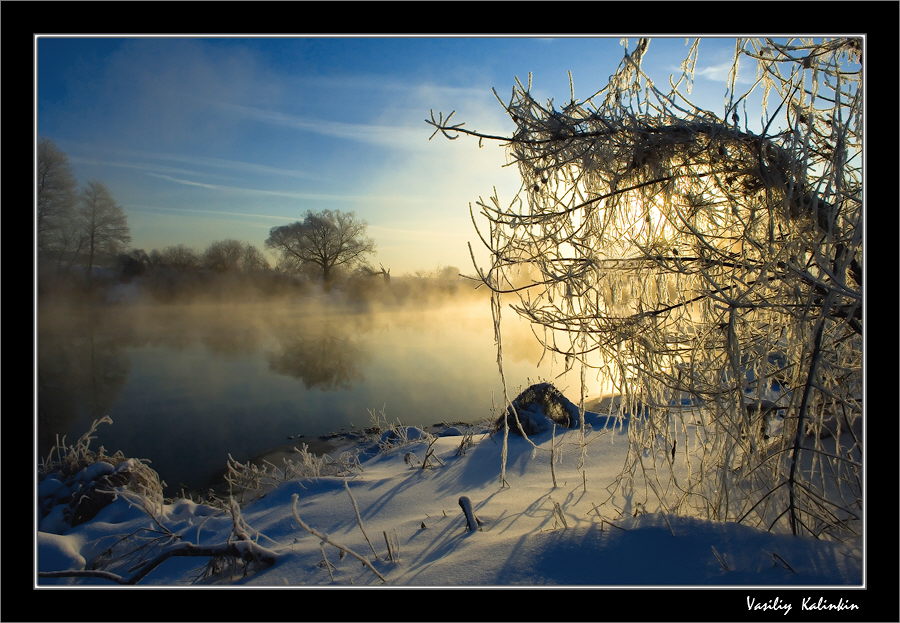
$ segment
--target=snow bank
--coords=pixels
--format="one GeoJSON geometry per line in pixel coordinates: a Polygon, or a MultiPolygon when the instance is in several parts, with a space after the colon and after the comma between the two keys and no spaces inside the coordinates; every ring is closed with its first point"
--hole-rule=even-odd
{"type": "MultiPolygon", "coordinates": [[[[557,429],[554,442],[560,461],[553,466],[558,486],[553,486],[549,462],[550,432],[533,436],[537,448],[518,436],[509,438],[507,477],[510,487],[499,486],[501,440],[489,434],[437,436],[409,427],[391,436],[381,432],[363,448],[381,442],[379,452],[345,475],[286,481],[243,507],[237,524],[229,511],[181,499],[163,506],[154,518],[128,498],[119,497],[89,522],[73,527],[63,525],[60,534],[38,533],[40,570],[81,569],[99,559],[110,570],[127,576],[129,559],[117,560],[115,554],[146,543],[146,558],[178,541],[208,547],[235,540],[238,529],[278,557],[272,566],[251,569],[211,565],[209,557],[170,558],[141,580],[141,584],[179,586],[193,583],[258,586],[703,586],[858,585],[862,582],[861,546],[819,541],[764,532],[751,527],[664,514],[646,506],[646,500],[611,497],[606,489],[624,461],[627,444],[621,428],[608,428],[610,421],[590,412],[586,419],[592,442],[587,446],[589,473],[579,471],[581,430],[557,429]],[[458,500],[467,496],[480,523],[477,530],[469,531],[458,500]],[[347,551],[366,558],[373,568],[365,567],[347,551]],[[304,529],[297,519],[329,541],[304,529]]],[[[70,583],[110,585],[101,578],[66,579],[70,583]]]]}

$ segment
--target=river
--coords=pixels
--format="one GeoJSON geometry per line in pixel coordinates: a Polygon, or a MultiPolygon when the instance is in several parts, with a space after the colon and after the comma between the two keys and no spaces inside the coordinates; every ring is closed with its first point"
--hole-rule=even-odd
{"type": "MultiPolygon", "coordinates": [[[[60,434],[72,441],[88,428],[92,420],[109,414],[114,424],[100,426],[93,446],[148,460],[167,485],[167,493],[208,487],[221,471],[229,454],[241,462],[282,444],[371,424],[370,410],[410,425],[483,421],[498,412],[503,400],[488,300],[366,311],[339,305],[312,308],[281,303],[116,306],[45,311],[39,315],[37,412],[38,452],[45,454],[60,434]]],[[[557,378],[563,365],[547,356],[538,367],[541,351],[527,325],[507,311],[503,327],[504,365],[511,398],[533,381],[550,380],[577,402],[579,390],[578,374],[574,371],[557,378]]]]}

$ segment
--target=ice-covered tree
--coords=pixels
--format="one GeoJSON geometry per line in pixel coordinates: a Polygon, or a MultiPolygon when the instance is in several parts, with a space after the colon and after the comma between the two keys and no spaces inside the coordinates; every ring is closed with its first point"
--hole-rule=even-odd
{"type": "Polygon", "coordinates": [[[520,192],[507,203],[495,196],[477,201],[478,234],[490,253],[490,264],[476,267],[480,280],[493,291],[495,321],[499,324],[502,298],[513,296],[513,310],[532,323],[545,348],[572,365],[592,367],[624,397],[622,412],[644,414],[627,429],[632,450],[616,484],[619,491],[634,490],[640,482],[667,509],[820,537],[852,535],[862,514],[862,335],[863,329],[862,38],[736,39],[723,109],[716,113],[691,102],[691,88],[701,40],[690,42],[680,73],[657,85],[642,68],[652,42],[642,38],[625,56],[606,86],[583,100],[571,95],[559,105],[534,99],[531,84],[517,81],[508,100],[498,99],[516,127],[507,137],[473,131],[441,114],[430,116],[435,132],[453,140],[464,135],[503,142],[522,179],[520,192]],[[684,405],[690,405],[695,451],[687,460],[686,476],[675,477],[677,452],[690,445],[684,405]],[[737,76],[749,67],[755,74],[746,90],[737,76]]]}

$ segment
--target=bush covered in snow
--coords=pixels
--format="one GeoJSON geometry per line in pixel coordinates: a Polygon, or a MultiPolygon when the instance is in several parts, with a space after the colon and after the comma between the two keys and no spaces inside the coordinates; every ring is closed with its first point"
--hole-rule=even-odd
{"type": "MultiPolygon", "coordinates": [[[[545,382],[531,385],[512,401],[512,406],[506,409],[505,415],[510,431],[517,434],[533,435],[551,431],[554,423],[560,428],[575,428],[580,425],[579,408],[568,399],[554,385],[545,382]]],[[[504,414],[495,421],[495,430],[501,430],[503,426],[504,414]]]]}
{"type": "Polygon", "coordinates": [[[102,446],[96,451],[91,449],[90,445],[98,426],[103,423],[111,424],[112,420],[107,416],[93,422],[89,430],[70,446],[62,437],[39,466],[38,475],[39,479],[37,500],[41,531],[57,533],[90,520],[103,508],[113,501],[121,490],[128,490],[140,495],[151,507],[158,508],[163,504],[163,486],[157,473],[142,461],[125,457],[120,451],[109,455],[102,446]]]}

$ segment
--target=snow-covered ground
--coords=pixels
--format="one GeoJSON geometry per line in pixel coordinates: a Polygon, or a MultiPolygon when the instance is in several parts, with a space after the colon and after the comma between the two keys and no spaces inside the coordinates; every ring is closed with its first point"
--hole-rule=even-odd
{"type": "MultiPolygon", "coordinates": [[[[452,429],[435,438],[416,429],[403,429],[409,435],[377,453],[371,442],[357,469],[346,475],[288,480],[240,508],[239,526],[275,563],[250,566],[209,565],[210,556],[171,556],[139,581],[141,586],[404,586],[429,587],[583,586],[620,587],[677,586],[827,586],[851,587],[863,584],[861,547],[774,534],[743,525],[661,514],[629,500],[609,499],[608,487],[625,458],[626,438],[620,431],[599,429],[588,446],[586,484],[579,469],[581,431],[560,429],[534,435],[537,451],[523,438],[510,434],[506,488],[499,484],[502,435],[474,434],[467,439],[452,429]],[[480,525],[470,532],[459,502],[462,496],[469,498],[480,525]],[[549,446],[553,442],[560,458],[551,475],[549,446]]],[[[43,522],[37,534],[38,569],[44,571],[91,568],[92,561],[107,559],[104,569],[126,578],[168,546],[187,542],[199,547],[221,545],[236,538],[232,513],[187,500],[176,500],[151,513],[123,494],[88,522],[72,527],[56,518],[43,522]]],[[[113,585],[104,578],[39,578],[38,585],[113,585]]]]}

